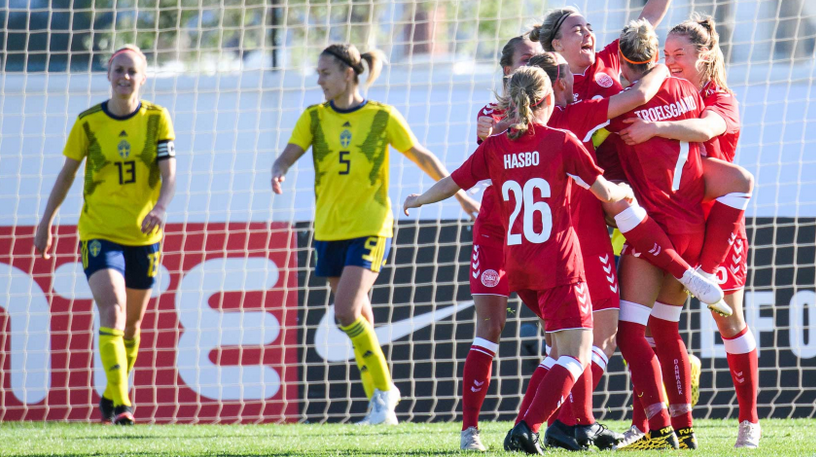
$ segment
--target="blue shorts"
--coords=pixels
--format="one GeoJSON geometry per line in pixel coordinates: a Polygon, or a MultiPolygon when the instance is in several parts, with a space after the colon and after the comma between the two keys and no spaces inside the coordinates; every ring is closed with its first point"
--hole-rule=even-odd
{"type": "Polygon", "coordinates": [[[120,272],[125,279],[126,288],[145,290],[152,288],[160,263],[160,243],[143,246],[127,246],[101,239],[93,239],[80,242],[80,246],[83,268],[88,280],[97,271],[104,269],[113,269],[120,272]]]}
{"type": "Polygon", "coordinates": [[[315,241],[316,267],[316,276],[323,277],[340,277],[345,266],[358,266],[378,273],[385,264],[390,250],[392,238],[372,236],[370,237],[363,237],[346,240],[330,241],[315,241]]]}

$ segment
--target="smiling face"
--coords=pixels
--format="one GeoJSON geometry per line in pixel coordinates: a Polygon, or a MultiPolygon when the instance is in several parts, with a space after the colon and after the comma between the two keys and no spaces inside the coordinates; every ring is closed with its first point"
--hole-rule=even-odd
{"type": "Polygon", "coordinates": [[[702,81],[704,66],[696,47],[685,35],[677,34],[669,34],[665,42],[664,51],[665,63],[673,76],[683,78],[688,80],[699,88],[707,81],[702,81]]]}
{"type": "Polygon", "coordinates": [[[514,50],[512,62],[511,66],[504,66],[503,69],[505,75],[510,75],[518,68],[527,65],[532,56],[541,52],[542,50],[540,43],[531,41],[526,39],[517,42],[514,50]]]}
{"type": "Polygon", "coordinates": [[[595,36],[590,25],[584,17],[578,14],[574,14],[565,19],[558,32],[559,38],[552,40],[552,46],[555,51],[564,56],[573,71],[581,73],[595,62],[595,36]]]}
{"type": "Polygon", "coordinates": [[[143,59],[133,51],[128,51],[116,55],[111,61],[109,66],[108,77],[112,88],[113,96],[120,98],[128,98],[137,97],[139,89],[146,82],[145,63],[143,59]]]}
{"type": "Polygon", "coordinates": [[[319,57],[317,69],[318,79],[318,84],[321,88],[327,101],[333,100],[342,95],[349,89],[354,87],[354,71],[349,67],[338,62],[334,56],[327,54],[323,54],[319,57]]]}

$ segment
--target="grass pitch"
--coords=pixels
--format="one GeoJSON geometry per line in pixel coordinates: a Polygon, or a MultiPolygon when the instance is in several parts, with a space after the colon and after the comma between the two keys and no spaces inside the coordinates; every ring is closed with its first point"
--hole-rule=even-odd
{"type": "MultiPolygon", "coordinates": [[[[119,427],[80,423],[0,423],[0,456],[39,456],[52,455],[75,456],[126,455],[151,456],[240,456],[261,455],[284,456],[381,456],[472,455],[458,450],[460,425],[456,423],[402,424],[396,427],[365,427],[338,424],[244,425],[138,425],[131,427],[119,427]]],[[[816,456],[816,419],[762,420],[763,436],[759,450],[733,450],[737,429],[736,420],[696,420],[695,427],[700,447],[694,456],[750,456],[759,457],[816,456]]],[[[502,440],[511,426],[510,422],[487,422],[481,424],[483,440],[490,450],[486,455],[511,455],[502,451],[502,440]]],[[[621,432],[629,426],[626,422],[612,421],[605,424],[621,432]]],[[[679,455],[685,451],[643,452],[639,454],[679,455]]],[[[590,453],[572,454],[558,450],[550,454],[579,455],[590,453]]]]}

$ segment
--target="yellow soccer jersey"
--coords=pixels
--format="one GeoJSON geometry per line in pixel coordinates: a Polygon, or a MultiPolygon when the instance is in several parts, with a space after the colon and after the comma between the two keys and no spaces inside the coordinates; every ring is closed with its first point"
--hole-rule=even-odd
{"type": "Polygon", "coordinates": [[[124,245],[135,246],[149,245],[161,241],[162,231],[156,230],[150,234],[142,234],[140,224],[158,200],[162,178],[157,161],[174,157],[174,130],[167,110],[157,105],[142,101],[137,112],[123,118],[119,118],[109,113],[106,102],[96,105],[80,114],[69,135],[64,151],[65,156],[78,161],[86,160],[84,182],[84,203],[77,228],[82,241],[100,238],[124,245]]]}
{"type": "Polygon", "coordinates": [[[358,107],[347,111],[335,109],[330,102],[308,107],[298,120],[289,142],[307,150],[311,145],[315,172],[316,213],[315,218],[315,239],[321,241],[343,240],[367,236],[393,237],[393,218],[391,204],[388,194],[389,178],[389,144],[402,153],[411,149],[417,142],[405,120],[395,108],[378,102],[368,101],[358,107]]]}

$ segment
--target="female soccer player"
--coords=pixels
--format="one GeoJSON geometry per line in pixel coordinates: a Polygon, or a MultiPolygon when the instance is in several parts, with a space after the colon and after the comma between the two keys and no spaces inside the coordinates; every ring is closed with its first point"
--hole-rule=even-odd
{"type": "MultiPolygon", "coordinates": [[[[272,189],[280,195],[286,171],[311,147],[314,158],[316,207],[315,226],[316,275],[328,278],[335,300],[335,315],[341,328],[351,339],[364,388],[370,400],[368,414],[360,424],[398,424],[395,408],[400,399],[399,390],[393,385],[387,363],[373,328],[373,314],[368,294],[387,258],[391,245],[393,218],[388,191],[389,144],[405,155],[436,181],[448,175],[443,164],[429,151],[420,145],[401,114],[391,106],[364,99],[359,90],[359,77],[365,70],[363,61],[368,68],[367,88],[379,76],[384,60],[382,53],[376,50],[361,54],[352,44],[332,44],[321,52],[317,66],[318,81],[327,102],[308,107],[298,120],[289,142],[272,166],[272,189]]],[[[462,192],[456,195],[464,209],[472,218],[480,206],[462,192]]]]}
{"type": "MultiPolygon", "coordinates": [[[[498,207],[500,195],[494,186],[487,184],[482,195],[481,208],[473,227],[473,244],[470,269],[470,288],[474,303],[476,319],[475,338],[466,359],[463,372],[462,395],[463,422],[460,437],[460,449],[485,451],[478,428],[478,418],[490,384],[493,359],[497,353],[500,336],[506,322],[509,291],[503,256],[505,232],[498,207]]],[[[531,56],[541,51],[540,45],[530,41],[526,35],[511,38],[503,48],[500,60],[504,76],[508,76],[519,67],[526,65],[531,56]]],[[[491,103],[482,108],[478,113],[477,143],[479,144],[492,133],[504,130],[508,122],[497,105],[491,103]]]]}
{"type": "Polygon", "coordinates": [[[521,67],[514,72],[508,84],[506,96],[500,97],[500,108],[505,109],[512,124],[505,134],[488,137],[471,157],[448,178],[443,179],[422,195],[410,195],[404,203],[405,210],[444,199],[485,179],[490,179],[501,192],[500,208],[506,233],[505,260],[510,289],[519,292],[523,299],[546,323],[546,331],[552,335],[553,348],[559,355],[558,361],[548,372],[523,418],[510,432],[509,449],[542,454],[535,435],[539,427],[555,410],[590,362],[592,317],[590,295],[585,283],[579,244],[573,228],[568,201],[573,181],[587,188],[600,199],[610,202],[632,197],[630,188],[613,185],[604,179],[589,153],[571,133],[545,126],[554,107],[551,83],[541,68],[521,67]]]}
{"type": "MultiPolygon", "coordinates": [[[[634,118],[631,125],[621,132],[621,138],[629,144],[638,144],[655,136],[684,141],[705,141],[707,159],[702,160],[704,167],[722,161],[733,162],[740,133],[740,120],[736,97],[727,87],[723,56],[719,46],[719,38],[713,18],[696,16],[671,28],[664,47],[666,63],[675,75],[691,81],[701,93],[706,107],[701,118],[676,121],[651,121],[634,118]]],[[[748,243],[745,231],[744,211],[747,200],[744,194],[731,192],[722,197],[721,180],[707,178],[714,173],[706,173],[706,200],[715,199],[706,226],[706,245],[716,240],[730,242],[731,247],[723,262],[717,258],[706,258],[704,248],[700,269],[709,274],[716,274],[726,294],[725,300],[735,312],[729,317],[712,314],[723,338],[739,405],[739,429],[735,447],[757,448],[761,433],[757,413],[758,367],[756,342],[744,319],[743,302],[746,276],[748,243]],[[727,212],[737,212],[739,223],[736,228],[717,215],[727,212]]]]}
{"type": "Polygon", "coordinates": [[[52,243],[51,226],[56,213],[69,191],[81,163],[85,158],[84,203],[78,224],[83,267],[100,314],[99,351],[107,378],[107,386],[100,402],[101,420],[124,425],[133,424],[132,403],[128,396],[128,375],[135,363],[140,341],[140,328],[160,261],[160,247],[166,210],[173,196],[175,188],[174,130],[167,109],[139,99],[139,90],[146,80],[146,58],[139,48],[128,44],[114,53],[108,63],[108,77],[113,92],[110,99],[81,113],[70,132],[64,151],[65,163],[55,183],[34,239],[34,245],[44,259],[48,259],[52,243]]]}

